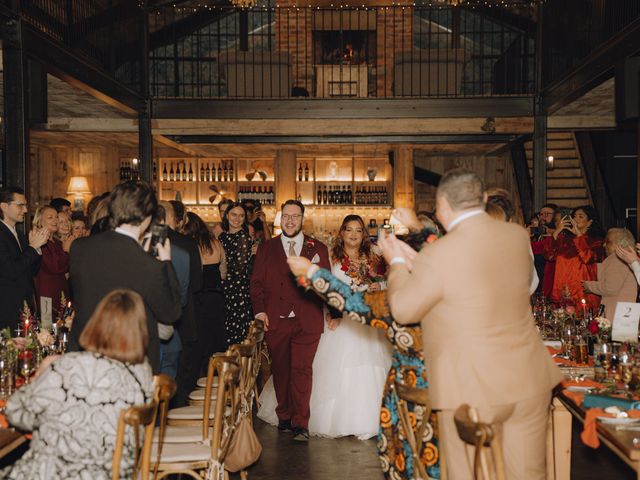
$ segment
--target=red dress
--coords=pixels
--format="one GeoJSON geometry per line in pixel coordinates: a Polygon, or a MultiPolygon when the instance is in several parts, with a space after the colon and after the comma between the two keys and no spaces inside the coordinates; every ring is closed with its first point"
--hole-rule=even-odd
{"type": "Polygon", "coordinates": [[[598,277],[596,264],[604,259],[603,243],[602,239],[584,235],[577,237],[572,234],[561,232],[557,239],[551,241],[545,251],[546,257],[556,258],[556,268],[553,288],[551,298],[556,303],[561,303],[565,296],[566,289],[568,288],[570,296],[577,308],[580,308],[581,300],[585,299],[587,303],[587,308],[592,308],[596,312],[600,302],[600,297],[593,294],[585,294],[582,283],[585,280],[594,280],[598,277]]]}
{"type": "Polygon", "coordinates": [[[543,295],[547,298],[551,298],[554,284],[556,262],[555,253],[551,247],[553,240],[553,236],[547,236],[541,240],[532,242],[532,248],[534,255],[544,255],[545,260],[542,283],[542,289],[543,295]]]}
{"type": "Polygon", "coordinates": [[[38,310],[40,307],[40,298],[44,296],[52,298],[52,305],[54,320],[60,304],[61,294],[63,293],[68,300],[69,296],[69,290],[68,281],[66,275],[69,271],[69,254],[63,250],[62,243],[56,239],[50,239],[42,248],[42,257],[40,267],[37,273],[34,277],[34,283],[36,294],[36,303],[38,310]]]}

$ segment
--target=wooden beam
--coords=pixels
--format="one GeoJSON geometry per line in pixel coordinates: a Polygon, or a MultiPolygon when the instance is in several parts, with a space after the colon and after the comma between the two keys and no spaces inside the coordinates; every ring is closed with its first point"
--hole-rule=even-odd
{"type": "Polygon", "coordinates": [[[243,100],[221,99],[208,99],[154,100],[153,109],[155,119],[267,119],[347,119],[412,118],[416,119],[437,118],[452,118],[525,117],[533,115],[533,97],[528,96],[516,97],[496,97],[471,98],[351,99],[333,100],[311,99],[255,99],[243,100]]]}
{"type": "Polygon", "coordinates": [[[413,148],[406,146],[400,146],[393,149],[394,157],[393,171],[394,187],[394,193],[393,195],[395,207],[407,207],[413,209],[415,208],[414,165],[413,148]]]}
{"type": "Polygon", "coordinates": [[[49,131],[88,132],[137,132],[138,128],[138,118],[94,118],[54,117],[49,117],[48,122],[44,124],[33,125],[36,129],[49,131]]]}
{"type": "Polygon", "coordinates": [[[569,130],[583,130],[606,129],[616,129],[616,122],[615,115],[577,115],[563,116],[557,115],[548,117],[547,130],[560,130],[564,131],[569,130]]]}
{"type": "Polygon", "coordinates": [[[153,135],[154,142],[164,146],[172,148],[189,156],[198,157],[203,155],[200,152],[189,147],[190,146],[180,144],[162,135],[153,135]]]}
{"type": "MultiPolygon", "coordinates": [[[[453,118],[395,119],[381,118],[355,121],[351,119],[290,119],[161,119],[154,118],[154,133],[166,135],[191,135],[244,136],[248,134],[255,135],[327,136],[332,135],[380,135],[382,131],[386,135],[472,134],[489,137],[484,128],[487,117],[453,118]]],[[[529,117],[495,118],[495,134],[516,134],[533,133],[533,119],[529,117]]]]}

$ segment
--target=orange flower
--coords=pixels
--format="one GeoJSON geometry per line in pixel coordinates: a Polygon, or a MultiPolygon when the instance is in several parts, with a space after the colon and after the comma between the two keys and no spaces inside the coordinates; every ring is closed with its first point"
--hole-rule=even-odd
{"type": "Polygon", "coordinates": [[[404,454],[400,454],[396,456],[395,461],[395,465],[398,471],[404,471],[405,469],[405,459],[404,454]]]}
{"type": "Polygon", "coordinates": [[[406,384],[409,386],[413,387],[415,386],[417,381],[417,377],[414,371],[410,370],[406,372],[406,384]]]}
{"type": "Polygon", "coordinates": [[[423,453],[421,457],[422,462],[427,466],[430,467],[436,464],[438,460],[438,449],[433,443],[429,442],[424,447],[423,453]]]}
{"type": "Polygon", "coordinates": [[[385,407],[384,406],[381,410],[380,415],[380,419],[381,427],[386,428],[391,426],[391,416],[389,410],[385,407]]]}
{"type": "Polygon", "coordinates": [[[374,319],[371,321],[371,325],[374,329],[375,328],[381,329],[386,331],[388,328],[388,326],[384,321],[376,319],[374,319]]]}
{"type": "Polygon", "coordinates": [[[415,413],[411,412],[408,412],[408,415],[411,426],[414,431],[416,430],[417,424],[416,417],[415,413]]]}

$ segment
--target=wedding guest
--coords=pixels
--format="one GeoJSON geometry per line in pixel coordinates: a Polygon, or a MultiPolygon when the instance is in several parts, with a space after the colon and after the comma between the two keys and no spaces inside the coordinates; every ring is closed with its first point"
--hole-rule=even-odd
{"type": "MultiPolygon", "coordinates": [[[[59,225],[59,215],[53,207],[45,206],[37,209],[33,221],[35,228],[46,228],[51,234],[46,244],[42,246],[42,253],[40,267],[34,278],[34,284],[36,295],[36,307],[41,312],[41,297],[50,298],[54,322],[59,312],[61,301],[61,295],[64,294],[65,298],[69,300],[69,287],[67,277],[69,270],[69,250],[75,237],[69,236],[62,242],[57,236],[59,225]]],[[[60,215],[67,216],[64,213],[60,215]]]]}
{"type": "Polygon", "coordinates": [[[71,208],[71,204],[67,199],[58,197],[52,199],[49,205],[55,209],[57,213],[63,213],[70,217],[72,212],[71,208]]]}
{"type": "Polygon", "coordinates": [[[616,255],[622,260],[629,265],[635,277],[638,284],[640,284],[640,243],[636,243],[635,248],[632,246],[624,246],[618,245],[616,248],[616,255]]]}
{"type": "MultiPolygon", "coordinates": [[[[391,366],[386,377],[378,421],[378,452],[385,478],[391,480],[412,480],[416,478],[440,479],[440,451],[435,412],[431,415],[422,437],[423,443],[419,455],[421,466],[415,463],[404,427],[398,416],[398,406],[394,388],[397,383],[421,390],[429,388],[422,347],[422,330],[420,324],[406,326],[397,324],[390,315],[386,291],[366,292],[352,290],[349,285],[328,270],[319,268],[303,257],[292,257],[288,262],[292,272],[297,276],[299,284],[311,289],[331,306],[345,312],[345,320],[372,327],[383,333],[394,349],[391,366]]],[[[402,208],[394,212],[413,233],[419,250],[427,240],[436,240],[436,230],[423,227],[411,210],[402,208]]],[[[412,427],[416,435],[417,424],[423,421],[424,409],[413,402],[406,402],[408,410],[415,418],[412,427]]]]}
{"type": "Polygon", "coordinates": [[[202,275],[203,279],[203,286],[200,292],[195,295],[196,315],[198,322],[198,330],[202,332],[200,353],[201,357],[200,364],[201,370],[206,364],[207,360],[213,353],[226,351],[228,346],[225,335],[225,308],[222,283],[226,276],[226,262],[222,245],[218,239],[211,233],[202,219],[194,213],[187,212],[187,221],[184,227],[184,233],[195,240],[198,245],[203,265],[202,275]]]}
{"type": "Polygon", "coordinates": [[[246,211],[241,203],[235,202],[226,209],[222,221],[223,233],[218,237],[224,249],[224,254],[227,261],[227,277],[222,281],[223,286],[225,307],[225,337],[228,344],[241,343],[246,336],[248,325],[253,318],[250,290],[250,279],[253,262],[254,250],[249,233],[246,211]]]}
{"type": "Polygon", "coordinates": [[[585,291],[602,296],[601,302],[605,307],[605,315],[612,320],[618,302],[635,302],[638,294],[638,285],[631,269],[615,254],[617,246],[631,246],[636,242],[630,231],[620,228],[611,228],[607,233],[604,244],[607,257],[603,262],[597,264],[597,280],[584,282],[585,291]]]}
{"type": "MultiPolygon", "coordinates": [[[[153,396],[153,382],[151,368],[145,359],[148,337],[144,302],[140,295],[131,290],[117,289],[108,294],[98,304],[79,340],[84,352],[69,353],[59,357],[45,357],[33,381],[17,390],[8,400],[5,413],[10,424],[22,430],[34,431],[29,449],[17,462],[0,473],[0,477],[10,479],[48,480],[53,478],[107,480],[112,478],[112,464],[119,415],[123,409],[150,401],[153,396]]],[[[132,474],[135,444],[132,436],[126,435],[120,470],[121,478],[130,478],[132,474]]]]}
{"type": "Polygon", "coordinates": [[[473,478],[473,460],[467,456],[468,449],[458,436],[453,418],[455,410],[465,403],[476,409],[480,421],[501,423],[506,475],[510,480],[543,480],[546,476],[546,433],[551,391],[563,377],[548,354],[535,327],[530,306],[529,289],[533,265],[527,231],[519,225],[494,220],[486,214],[483,182],[474,173],[459,169],[447,172],[441,179],[436,195],[436,209],[439,220],[448,232],[445,236],[417,254],[394,236],[381,236],[379,244],[390,267],[388,282],[388,297],[391,314],[398,324],[407,326],[421,321],[426,365],[429,371],[431,407],[441,410],[443,422],[439,426],[449,478],[454,480],[473,478]]]}
{"type": "Polygon", "coordinates": [[[223,198],[217,205],[220,219],[221,221],[217,223],[213,227],[213,233],[218,239],[223,230],[221,225],[223,217],[225,212],[229,206],[235,202],[227,198],[223,198]]]}
{"type": "Polygon", "coordinates": [[[87,205],[86,214],[90,222],[90,226],[94,224],[93,220],[94,218],[93,214],[98,205],[100,201],[109,196],[110,192],[105,192],[101,194],[93,197],[92,197],[87,205]]]}
{"type": "Polygon", "coordinates": [[[553,282],[553,276],[555,272],[555,259],[551,260],[552,265],[549,267],[550,273],[549,277],[546,276],[547,262],[544,252],[546,244],[550,242],[550,237],[555,229],[555,220],[559,208],[556,204],[548,203],[543,206],[527,227],[529,233],[534,255],[534,264],[537,274],[541,281],[538,290],[543,292],[544,296],[550,298],[553,282]],[[547,289],[545,292],[545,285],[547,289]]]}
{"type": "Polygon", "coordinates": [[[70,253],[70,281],[75,300],[76,314],[70,334],[69,351],[80,349],[79,338],[96,306],[105,295],[116,288],[134,288],[143,298],[147,312],[148,349],[147,353],[154,373],[159,372],[159,351],[158,322],[169,325],[175,323],[181,314],[180,293],[175,272],[171,264],[170,241],[157,245],[157,259],[144,251],[140,243],[157,208],[156,196],[150,185],[144,182],[129,181],[117,185],[111,193],[109,201],[109,217],[116,229],[74,241],[70,253]]]}
{"type": "Polygon", "coordinates": [[[586,300],[587,307],[597,311],[600,301],[597,295],[584,293],[582,281],[596,280],[596,264],[604,258],[604,254],[602,246],[604,234],[596,218],[597,214],[594,208],[590,206],[583,206],[573,209],[570,218],[563,217],[554,232],[548,255],[556,258],[556,267],[553,290],[551,298],[555,303],[560,304],[568,300],[576,306],[581,304],[582,299],[586,300]]]}
{"type": "Polygon", "coordinates": [[[30,232],[28,242],[23,233],[16,228],[16,224],[24,222],[24,218],[27,211],[27,201],[22,188],[8,186],[0,189],[0,328],[10,327],[12,330],[16,327],[20,312],[25,301],[33,307],[34,294],[32,278],[39,268],[41,257],[41,247],[47,243],[50,233],[46,228],[35,228],[30,232]]]}
{"type": "Polygon", "coordinates": [[[175,326],[179,334],[182,347],[179,359],[179,366],[176,379],[177,385],[177,390],[171,404],[178,408],[187,404],[189,394],[195,387],[199,374],[198,361],[200,348],[198,344],[201,333],[198,328],[194,297],[202,288],[202,262],[196,241],[182,233],[185,215],[185,207],[182,202],[174,201],[161,202],[165,209],[166,215],[166,224],[169,228],[168,237],[172,245],[176,245],[188,253],[189,265],[189,278],[187,300],[180,317],[175,326]]]}
{"type": "Polygon", "coordinates": [[[259,202],[250,199],[242,201],[248,216],[248,222],[253,231],[253,238],[259,243],[263,241],[268,240],[272,237],[271,231],[266,220],[265,214],[262,210],[259,202]]]}
{"type": "Polygon", "coordinates": [[[71,216],[72,228],[72,234],[77,238],[85,237],[89,235],[90,228],[89,227],[89,221],[87,217],[81,212],[73,212],[71,216]]]}
{"type": "MultiPolygon", "coordinates": [[[[556,260],[556,253],[553,247],[554,240],[553,233],[555,232],[556,226],[562,224],[562,216],[561,209],[566,209],[566,207],[558,207],[555,211],[552,223],[545,226],[545,230],[547,234],[542,236],[540,240],[532,242],[532,249],[534,253],[534,257],[537,255],[542,255],[544,262],[544,266],[542,278],[542,292],[545,297],[550,299],[552,295],[555,280],[556,260]]],[[[538,269],[538,263],[535,268],[538,269]]]]}
{"type": "Polygon", "coordinates": [[[109,216],[109,197],[105,197],[98,201],[98,202],[89,218],[90,218],[91,227],[90,234],[92,236],[112,229],[112,228],[109,216]]]}

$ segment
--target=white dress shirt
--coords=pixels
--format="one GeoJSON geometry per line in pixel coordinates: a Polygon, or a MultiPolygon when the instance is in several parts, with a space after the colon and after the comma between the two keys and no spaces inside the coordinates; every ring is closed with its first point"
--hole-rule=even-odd
{"type": "MultiPolygon", "coordinates": [[[[0,223],[1,221],[11,232],[15,238],[17,243],[20,250],[21,251],[23,251],[22,245],[20,243],[19,237],[17,233],[15,226],[13,226],[5,222],[4,220],[0,219],[0,223]]],[[[41,248],[34,248],[35,251],[40,255],[42,255],[42,251],[41,248]]]]}
{"type": "Polygon", "coordinates": [[[283,247],[287,258],[289,257],[289,246],[291,241],[295,242],[294,249],[296,256],[300,256],[303,246],[304,239],[304,235],[301,230],[296,236],[292,237],[288,237],[283,234],[280,236],[283,247]]]}
{"type": "Polygon", "coordinates": [[[474,209],[463,214],[454,219],[449,225],[447,229],[448,233],[449,232],[457,225],[467,219],[476,216],[480,214],[485,213],[485,209],[474,209]]]}
{"type": "Polygon", "coordinates": [[[636,278],[636,280],[640,285],[640,262],[636,261],[634,261],[630,266],[630,267],[634,274],[636,278]]]}
{"type": "Polygon", "coordinates": [[[132,233],[120,227],[117,227],[113,230],[116,232],[123,235],[127,236],[131,238],[137,243],[139,244],[139,239],[132,233]]]}

